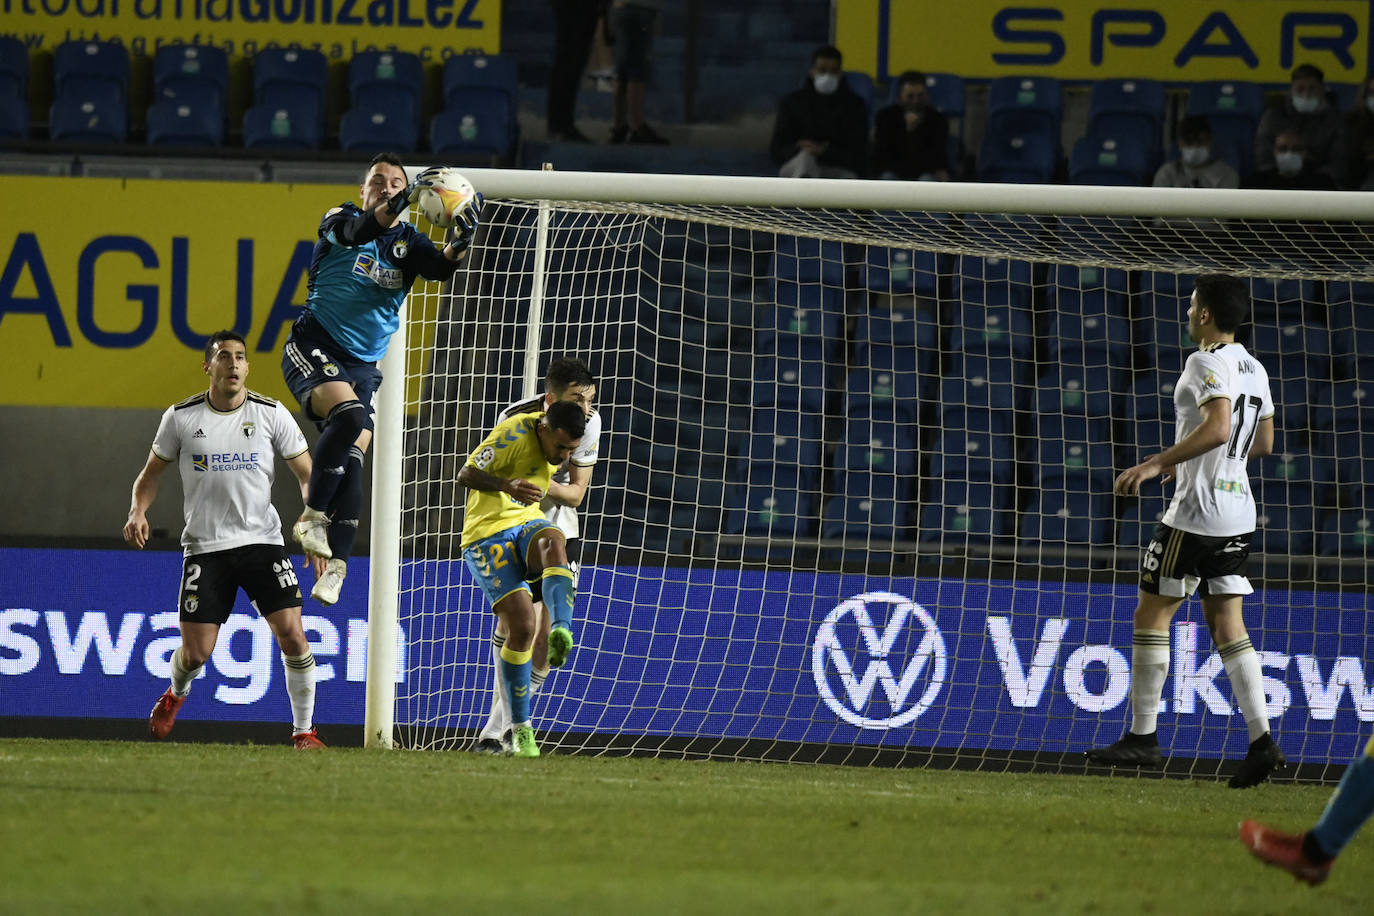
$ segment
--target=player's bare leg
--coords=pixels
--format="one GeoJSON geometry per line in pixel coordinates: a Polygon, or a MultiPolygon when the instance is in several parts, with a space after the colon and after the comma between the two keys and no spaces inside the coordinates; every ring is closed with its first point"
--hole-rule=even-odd
{"type": "Polygon", "coordinates": [[[214,650],[220,626],[216,624],[181,622],[182,644],[171,656],[171,684],[158,699],[150,715],[149,724],[149,735],[156,740],[163,740],[169,735],[174,725],[176,716],[188,696],[194,679],[202,673],[204,664],[214,650]]]}

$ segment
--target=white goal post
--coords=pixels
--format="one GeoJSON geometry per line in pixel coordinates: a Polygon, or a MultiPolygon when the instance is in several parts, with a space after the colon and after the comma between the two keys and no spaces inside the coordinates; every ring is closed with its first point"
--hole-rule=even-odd
{"type": "MultiPolygon", "coordinates": [[[[1159,500],[1115,501],[1101,483],[1136,449],[1172,436],[1169,389],[1184,354],[1177,338],[1191,274],[1222,271],[1251,278],[1257,347],[1291,423],[1280,457],[1251,467],[1263,519],[1251,571],[1260,592],[1245,614],[1264,659],[1275,733],[1293,758],[1325,768],[1349,758],[1362,724],[1374,720],[1374,689],[1349,626],[1366,608],[1363,504],[1349,488],[1364,482],[1363,415],[1363,332],[1374,323],[1374,194],[893,182],[463,169],[489,203],[469,264],[450,288],[418,285],[409,300],[408,336],[392,343],[376,416],[366,736],[367,746],[463,747],[483,724],[490,692],[490,610],[467,576],[458,548],[464,497],[452,478],[503,406],[535,393],[551,356],[583,356],[596,376],[607,429],[583,517],[578,650],[534,700],[540,739],[565,752],[677,753],[732,759],[887,761],[1070,759],[1118,736],[1125,712],[1136,557],[1159,500]]],[[[1244,731],[1199,614],[1185,606],[1171,634],[1175,659],[1160,732],[1201,771],[1236,753],[1244,731]]]]}

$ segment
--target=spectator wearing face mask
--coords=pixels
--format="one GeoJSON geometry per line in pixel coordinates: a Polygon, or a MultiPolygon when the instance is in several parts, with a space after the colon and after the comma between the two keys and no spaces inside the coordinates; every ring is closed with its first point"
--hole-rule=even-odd
{"type": "Polygon", "coordinates": [[[867,114],[863,100],[846,85],[843,74],[841,52],[833,46],[823,46],[813,52],[806,85],[781,99],[770,144],[770,151],[782,177],[857,178],[864,173],[867,157],[867,114]]]}
{"type": "Polygon", "coordinates": [[[1305,162],[1308,167],[1323,171],[1339,183],[1343,176],[1344,130],[1342,115],[1329,101],[1322,71],[1314,65],[1304,63],[1292,70],[1290,90],[1282,104],[1266,110],[1260,121],[1255,140],[1255,168],[1259,173],[1275,169],[1274,149],[1276,139],[1283,131],[1296,131],[1303,141],[1305,162]]]}
{"type": "Polygon", "coordinates": [[[879,111],[876,117],[872,172],[883,179],[918,180],[949,180],[948,148],[949,124],[947,118],[931,104],[924,74],[918,71],[906,71],[899,77],[897,101],[879,111]]]}
{"type": "Polygon", "coordinates": [[[1345,132],[1346,146],[1345,161],[1347,172],[1347,187],[1358,190],[1374,190],[1374,77],[1368,77],[1362,85],[1354,108],[1346,114],[1345,132]]]}
{"type": "Polygon", "coordinates": [[[1156,172],[1153,183],[1157,187],[1234,188],[1239,187],[1239,175],[1229,163],[1214,156],[1212,131],[1208,122],[1203,116],[1191,116],[1184,119],[1179,125],[1179,158],[1165,163],[1156,172]]]}
{"type": "Polygon", "coordinates": [[[1314,167],[1307,155],[1303,138],[1297,130],[1289,129],[1280,133],[1275,139],[1271,152],[1272,167],[1252,174],[1244,186],[1248,188],[1324,190],[1334,190],[1336,185],[1330,174],[1314,167]]]}

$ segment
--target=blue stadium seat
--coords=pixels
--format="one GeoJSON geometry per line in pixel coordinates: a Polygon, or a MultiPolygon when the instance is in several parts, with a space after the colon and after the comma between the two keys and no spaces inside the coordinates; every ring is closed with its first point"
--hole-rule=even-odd
{"type": "Polygon", "coordinates": [[[1315,281],[1309,280],[1287,279],[1278,280],[1257,277],[1250,280],[1252,303],[1252,319],[1256,321],[1283,322],[1300,322],[1306,319],[1307,304],[1320,302],[1315,281]]]}
{"type": "Polygon", "coordinates": [[[845,261],[843,244],[835,241],[785,235],[778,237],[776,251],[773,260],[773,276],[779,280],[810,282],[818,281],[828,286],[839,288],[844,286],[845,261]]]}
{"type": "Polygon", "coordinates": [[[57,97],[50,110],[50,137],[55,141],[100,144],[123,143],[127,135],[127,111],[120,89],[109,82],[72,80],[67,83],[65,91],[57,97]]]}
{"type": "Polygon", "coordinates": [[[918,295],[933,298],[938,295],[938,256],[934,252],[884,248],[875,246],[867,248],[866,259],[862,267],[864,287],[873,292],[899,296],[918,295]]]}
{"type": "Polygon", "coordinates": [[[931,450],[930,477],[938,479],[1007,483],[1015,483],[1018,466],[1014,435],[1010,431],[996,428],[998,424],[990,416],[972,411],[965,412],[952,408],[942,413],[943,426],[931,450]]]}
{"type": "MultiPolygon", "coordinates": [[[[931,99],[931,103],[948,118],[952,120],[962,118],[966,111],[966,88],[964,79],[958,75],[946,73],[928,73],[926,75],[926,87],[931,99]]],[[[895,101],[897,89],[897,81],[893,80],[893,100],[895,101]]]]}
{"type": "MultiPolygon", "coordinates": [[[[779,355],[811,361],[823,361],[836,354],[843,342],[843,321],[841,315],[822,306],[822,297],[818,296],[813,304],[791,303],[764,307],[756,338],[759,352],[779,355]]],[[[832,292],[816,288],[816,292],[832,292]]],[[[779,299],[791,298],[780,294],[779,299]]]]}
{"type": "Polygon", "coordinates": [[[885,489],[891,489],[892,479],[875,475],[851,474],[846,477],[846,491],[831,498],[827,504],[821,528],[821,536],[825,538],[841,538],[879,544],[905,540],[910,522],[911,503],[909,498],[899,493],[888,494],[885,489]],[[878,491],[869,495],[868,490],[878,491]]]}
{"type": "Polygon", "coordinates": [[[861,71],[846,71],[843,75],[845,82],[851,90],[862,99],[871,125],[874,114],[874,105],[875,83],[873,77],[861,71]]]}
{"type": "Polygon", "coordinates": [[[12,36],[0,35],[0,99],[26,99],[29,70],[29,57],[27,47],[18,39],[12,36]]]}
{"type": "Polygon", "coordinates": [[[991,370],[991,376],[980,373],[968,373],[958,377],[947,376],[941,381],[940,402],[942,413],[953,410],[974,411],[990,411],[999,419],[994,427],[1007,432],[1014,432],[1012,413],[1018,397],[1016,384],[1011,377],[997,370],[998,361],[990,361],[987,365],[978,368],[991,370]]]}
{"type": "Polygon", "coordinates": [[[867,417],[877,415],[901,416],[914,421],[919,414],[922,380],[916,371],[909,370],[901,371],[891,368],[868,367],[852,369],[847,376],[845,408],[847,417],[867,417]]]}
{"type": "Polygon", "coordinates": [[[374,83],[361,86],[352,93],[350,110],[363,114],[383,114],[389,122],[408,120],[418,127],[419,113],[416,99],[410,88],[399,84],[378,84],[374,83]]]}
{"type": "Polygon", "coordinates": [[[1099,120],[1107,116],[1128,115],[1143,116],[1151,126],[1156,138],[1153,146],[1158,149],[1160,132],[1165,114],[1167,99],[1164,85],[1157,80],[1130,78],[1110,78],[1094,81],[1089,106],[1089,133],[1093,132],[1099,120]]]}
{"type": "Polygon", "coordinates": [[[1177,376],[1150,371],[1138,378],[1132,386],[1123,406],[1123,412],[1127,428],[1127,445],[1134,446],[1133,463],[1141,459],[1146,454],[1158,451],[1174,443],[1174,414],[1173,391],[1177,376]]]}
{"type": "Polygon", "coordinates": [[[919,443],[920,429],[907,418],[895,416],[848,417],[836,455],[836,464],[839,469],[895,474],[901,477],[915,476],[920,460],[919,443]]]}
{"type": "Polygon", "coordinates": [[[355,107],[341,117],[339,129],[340,148],[348,152],[375,153],[386,151],[413,152],[417,146],[417,130],[414,119],[407,110],[380,110],[364,107],[355,107]]]}
{"type": "Polygon", "coordinates": [[[298,112],[286,107],[259,105],[245,111],[243,123],[244,144],[246,148],[295,149],[309,150],[318,149],[322,141],[317,109],[309,106],[298,112]]]}
{"type": "Polygon", "coordinates": [[[224,137],[224,114],[222,108],[215,104],[199,105],[186,101],[170,100],[161,100],[150,106],[147,112],[147,135],[148,143],[155,146],[210,147],[222,145],[224,137]]]}
{"type": "MultiPolygon", "coordinates": [[[[1352,559],[1374,559],[1374,511],[1361,507],[1329,511],[1321,514],[1317,539],[1317,551],[1322,556],[1352,559]]],[[[1367,566],[1360,566],[1351,568],[1352,575],[1359,580],[1365,580],[1367,566]]],[[[1323,578],[1345,578],[1345,576],[1336,575],[1323,578]]]]}
{"type": "Polygon", "coordinates": [[[1043,547],[1054,548],[1039,551],[1037,560],[1040,566],[1063,566],[1071,568],[1085,568],[1091,565],[1109,565],[1115,544],[1110,496],[1050,489],[1038,491],[1022,518],[1020,533],[1022,543],[1038,543],[1043,547]],[[1081,551],[1095,549],[1098,555],[1090,565],[1091,555],[1082,555],[1081,551]]]}
{"type": "Polygon", "coordinates": [[[822,423],[817,415],[798,409],[779,408],[753,411],[750,434],[740,442],[740,457],[752,468],[782,465],[795,468],[807,488],[819,488],[824,442],[822,423]]]}
{"type": "Polygon", "coordinates": [[[1315,390],[1308,388],[1311,401],[1310,422],[1313,430],[1328,430],[1338,435],[1354,433],[1374,432],[1374,385],[1357,380],[1344,380],[1326,384],[1318,384],[1315,390]]]}
{"type": "Polygon", "coordinates": [[[1032,360],[1035,355],[1036,339],[1030,310],[1011,304],[986,304],[965,300],[958,317],[958,323],[951,329],[950,348],[967,356],[1008,357],[1018,360],[1032,360]]]}
{"type": "Polygon", "coordinates": [[[1120,511],[1120,519],[1117,529],[1117,545],[1121,548],[1143,548],[1150,543],[1169,503],[1169,498],[1160,490],[1155,490],[1126,501],[1124,506],[1120,511]]]}
{"type": "Polygon", "coordinates": [[[160,98],[173,98],[194,104],[203,98],[202,92],[213,92],[222,112],[227,105],[229,76],[228,56],[224,50],[216,46],[185,44],[160,46],[154,57],[153,68],[154,90],[160,98]],[[194,101],[187,100],[189,94],[194,101]]]}
{"type": "Polygon", "coordinates": [[[1050,133],[1057,135],[1064,108],[1063,91],[1060,83],[1056,78],[1042,76],[1032,77],[1005,76],[992,79],[989,85],[988,98],[988,110],[990,123],[1006,112],[1030,113],[1042,119],[1050,133]]]}
{"type": "Polygon", "coordinates": [[[349,64],[348,77],[349,92],[355,106],[363,94],[372,89],[400,90],[411,98],[411,108],[418,122],[422,113],[423,91],[423,69],[419,57],[413,53],[400,51],[369,51],[355,54],[349,64]]]}
{"type": "Polygon", "coordinates": [[[752,404],[758,405],[773,405],[783,407],[798,407],[818,413],[823,412],[827,381],[827,367],[824,363],[764,355],[756,357],[755,362],[752,404]]]}
{"type": "Polygon", "coordinates": [[[513,110],[518,96],[518,79],[517,62],[514,56],[471,54],[457,54],[445,61],[442,78],[442,89],[446,109],[455,95],[473,89],[492,90],[506,97],[513,110]]]}
{"type": "Polygon", "coordinates": [[[279,109],[290,109],[294,121],[307,116],[306,104],[313,104],[317,131],[323,131],[328,85],[328,62],[321,52],[310,49],[288,48],[267,48],[258,52],[253,61],[255,100],[257,106],[279,109]]]}
{"type": "Polygon", "coordinates": [[[1113,410],[1113,400],[1117,392],[1125,389],[1125,376],[1101,369],[1062,363],[1045,370],[1036,380],[1036,411],[1041,416],[1058,415],[1105,421],[1105,426],[1109,431],[1113,410]]]}
{"type": "Polygon", "coordinates": [[[1264,109],[1264,88],[1259,84],[1230,81],[1196,83],[1189,89],[1186,114],[1206,116],[1212,132],[1214,149],[1220,157],[1235,167],[1241,176],[1245,176],[1253,172],[1253,154],[1254,140],[1260,118],[1264,109]]]}
{"type": "Polygon", "coordinates": [[[819,494],[803,488],[796,469],[783,466],[768,468],[751,467],[748,481],[736,487],[736,492],[728,504],[733,507],[727,514],[726,527],[728,532],[749,535],[785,538],[812,536],[817,531],[819,494]]]}
{"type": "Polygon", "coordinates": [[[1138,186],[1149,184],[1155,169],[1150,147],[1142,145],[1140,137],[1127,136],[1118,132],[1107,134],[1090,134],[1075,142],[1070,158],[1069,175],[1070,183],[1083,185],[1138,186]]]}
{"type": "Polygon", "coordinates": [[[987,545],[991,543],[1007,544],[1011,521],[1016,513],[1008,511],[1011,506],[1011,492],[1007,487],[937,478],[923,500],[919,536],[920,541],[940,543],[947,549],[961,552],[971,544],[987,545]]]}
{"type": "Polygon", "coordinates": [[[513,158],[519,137],[519,130],[513,109],[501,95],[493,90],[474,88],[465,90],[457,90],[448,98],[445,110],[435,115],[431,123],[431,147],[436,152],[457,155],[480,155],[513,158]]]}
{"type": "Polygon", "coordinates": [[[1058,148],[1056,136],[1047,130],[1027,130],[1016,124],[990,124],[980,148],[977,163],[977,176],[980,181],[1014,183],[1047,183],[1053,180],[1058,163],[1058,148]]]}
{"type": "Polygon", "coordinates": [[[914,304],[902,304],[895,301],[890,308],[870,307],[855,318],[855,342],[861,347],[872,345],[889,345],[906,350],[938,350],[938,324],[934,316],[926,309],[917,308],[914,304]]]}
{"type": "MultiPolygon", "coordinates": [[[[130,58],[127,48],[121,43],[76,40],[63,42],[55,50],[53,60],[55,91],[58,98],[67,96],[75,83],[85,84],[92,81],[108,83],[117,88],[119,103],[127,103],[130,74],[130,58]]],[[[89,95],[93,90],[84,87],[78,92],[89,95]]]]}
{"type": "Polygon", "coordinates": [[[1003,258],[962,255],[958,257],[954,294],[957,301],[987,305],[1002,305],[1013,304],[1022,309],[1027,309],[1031,306],[1032,267],[1029,262],[1003,258]]]}
{"type": "Polygon", "coordinates": [[[1257,506],[1256,530],[1251,544],[1252,553],[1272,555],[1278,554],[1301,555],[1311,555],[1315,545],[1315,513],[1310,502],[1304,505],[1291,505],[1279,503],[1264,504],[1257,506]]]}
{"type": "Polygon", "coordinates": [[[28,138],[31,128],[28,104],[24,98],[17,96],[0,96],[0,139],[24,140],[28,138]]]}
{"type": "Polygon", "coordinates": [[[1133,362],[1133,331],[1131,317],[1129,276],[1124,270],[1072,265],[1056,265],[1048,291],[1049,316],[1047,350],[1050,358],[1076,362],[1086,353],[1107,354],[1107,359],[1100,364],[1129,369],[1133,362]]]}
{"type": "Polygon", "coordinates": [[[1031,440],[1031,459],[1034,463],[1034,473],[1037,486],[1040,490],[1062,490],[1081,493],[1110,494],[1116,474],[1115,458],[1111,440],[1070,439],[1059,436],[1040,435],[1031,440]]]}

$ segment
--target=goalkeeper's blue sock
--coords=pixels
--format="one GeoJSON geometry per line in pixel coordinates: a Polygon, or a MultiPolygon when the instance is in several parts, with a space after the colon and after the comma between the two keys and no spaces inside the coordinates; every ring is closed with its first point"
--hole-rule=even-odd
{"type": "Polygon", "coordinates": [[[1308,834],[1328,857],[1335,857],[1358,832],[1374,811],[1374,737],[1366,745],[1364,754],[1349,765],[1317,824],[1308,834]]]}
{"type": "Polygon", "coordinates": [[[328,539],[333,558],[349,559],[357,533],[360,513],[363,500],[363,474],[364,452],[355,444],[350,449],[344,472],[333,500],[333,505],[328,532],[328,539]]]}
{"type": "Polygon", "coordinates": [[[530,720],[530,682],[532,650],[516,651],[506,645],[501,650],[501,673],[511,713],[511,720],[514,725],[527,724],[530,720]]]}
{"type": "Polygon", "coordinates": [[[572,570],[566,566],[552,566],[544,569],[541,575],[541,586],[544,603],[549,611],[552,626],[571,630],[572,626],[575,591],[572,570]]]}
{"type": "Polygon", "coordinates": [[[367,408],[357,399],[340,403],[330,410],[312,455],[313,465],[308,487],[307,506],[320,511],[332,510],[335,496],[344,476],[350,452],[362,431],[367,428],[367,408]]]}

